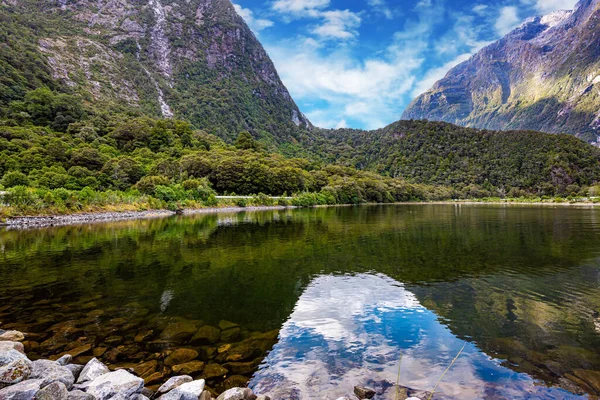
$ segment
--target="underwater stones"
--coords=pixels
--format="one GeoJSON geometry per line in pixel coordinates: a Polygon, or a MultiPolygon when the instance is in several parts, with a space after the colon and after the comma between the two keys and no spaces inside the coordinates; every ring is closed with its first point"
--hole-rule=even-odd
{"type": "Polygon", "coordinates": [[[356,386],[354,388],[354,394],[361,400],[367,399],[371,399],[375,396],[376,392],[372,389],[366,387],[356,386]]]}
{"type": "Polygon", "coordinates": [[[182,364],[197,358],[199,354],[197,351],[190,349],[184,348],[180,348],[175,350],[167,356],[164,362],[166,365],[171,366],[182,364]]]}
{"type": "Polygon", "coordinates": [[[235,327],[221,332],[220,338],[222,342],[230,342],[234,341],[239,338],[240,334],[241,331],[239,327],[235,327]]]}
{"type": "Polygon", "coordinates": [[[256,398],[251,389],[247,388],[233,388],[224,392],[216,398],[219,400],[255,400],[256,398]]]}
{"type": "Polygon", "coordinates": [[[206,365],[203,370],[202,377],[207,380],[212,378],[221,377],[227,374],[229,371],[225,368],[220,365],[215,363],[211,363],[206,365]]]}
{"type": "Polygon", "coordinates": [[[144,362],[135,366],[133,369],[134,373],[139,376],[143,378],[152,374],[157,371],[158,365],[158,361],[154,360],[144,362]]]}
{"type": "Polygon", "coordinates": [[[226,330],[239,327],[239,325],[235,323],[229,321],[223,320],[221,320],[218,325],[221,330],[226,330]]]}
{"type": "Polygon", "coordinates": [[[172,369],[174,373],[181,374],[196,374],[202,371],[205,365],[205,363],[201,361],[191,361],[189,362],[173,366],[172,369]]]}
{"type": "Polygon", "coordinates": [[[5,400],[31,400],[35,399],[36,393],[41,389],[43,381],[35,379],[29,379],[7,387],[3,389],[0,389],[0,399],[5,400]]]}
{"type": "Polygon", "coordinates": [[[67,368],[54,361],[46,360],[37,360],[31,363],[31,379],[38,379],[43,381],[42,386],[44,386],[57,381],[61,382],[69,389],[73,386],[75,379],[71,371],[67,368]]]}
{"type": "Polygon", "coordinates": [[[109,346],[113,346],[121,344],[123,341],[123,337],[119,336],[108,336],[104,341],[105,344],[109,346]]]}
{"type": "Polygon", "coordinates": [[[193,381],[192,377],[185,375],[177,376],[172,377],[168,380],[164,384],[160,386],[157,392],[158,395],[166,393],[175,388],[189,382],[193,381]]]}
{"type": "Polygon", "coordinates": [[[68,391],[66,386],[61,382],[56,381],[44,387],[36,393],[35,398],[37,400],[66,400],[68,397],[68,391]]]}
{"type": "Polygon", "coordinates": [[[100,376],[110,372],[108,367],[95,358],[94,358],[85,365],[78,378],[76,383],[82,383],[93,380],[100,376]]]}
{"type": "Polygon", "coordinates": [[[254,359],[262,355],[272,347],[273,342],[269,340],[259,339],[247,339],[241,342],[233,344],[227,351],[220,354],[216,357],[217,362],[225,363],[226,362],[239,362],[254,359]]]}
{"type": "Polygon", "coordinates": [[[249,374],[253,372],[260,363],[261,359],[259,358],[253,361],[249,362],[232,362],[224,364],[223,363],[223,367],[227,369],[231,372],[235,374],[241,374],[239,375],[249,374]]]}
{"type": "Polygon", "coordinates": [[[152,330],[146,330],[148,331],[140,332],[134,337],[134,342],[137,343],[142,343],[147,341],[151,338],[154,333],[154,331],[152,330]]]}
{"type": "Polygon", "coordinates": [[[196,322],[183,319],[181,319],[167,325],[160,335],[160,338],[172,341],[179,342],[183,342],[191,338],[196,332],[198,328],[197,327],[196,322]]]}
{"type": "Polygon", "coordinates": [[[185,383],[173,389],[167,393],[158,398],[164,400],[198,400],[199,397],[204,390],[205,384],[205,379],[185,383]]]}
{"type": "Polygon", "coordinates": [[[12,385],[20,382],[24,380],[28,379],[31,374],[31,362],[27,360],[23,359],[19,359],[8,364],[0,368],[0,388],[8,385],[12,385]]]}
{"type": "Polygon", "coordinates": [[[221,331],[217,328],[207,325],[202,327],[195,333],[190,342],[193,345],[200,345],[213,344],[218,342],[221,335],[221,331]]]}
{"type": "Polygon", "coordinates": [[[106,347],[97,347],[93,349],[92,353],[94,357],[100,357],[106,352],[108,348],[106,347]]]}
{"type": "Polygon", "coordinates": [[[144,380],[122,369],[101,375],[92,380],[82,384],[82,386],[88,394],[95,396],[101,400],[108,399],[116,395],[130,396],[141,391],[144,384],[144,380]]]}
{"type": "Polygon", "coordinates": [[[144,376],[144,381],[145,385],[150,385],[160,383],[166,375],[164,373],[157,371],[145,377],[144,376]]]}
{"type": "Polygon", "coordinates": [[[10,330],[8,331],[3,332],[5,333],[0,334],[0,341],[7,341],[20,342],[24,340],[25,336],[22,332],[14,330],[10,330]]]}
{"type": "Polygon", "coordinates": [[[218,385],[217,388],[218,391],[223,392],[232,388],[248,386],[247,385],[249,378],[244,376],[238,375],[230,376],[218,385]]]}

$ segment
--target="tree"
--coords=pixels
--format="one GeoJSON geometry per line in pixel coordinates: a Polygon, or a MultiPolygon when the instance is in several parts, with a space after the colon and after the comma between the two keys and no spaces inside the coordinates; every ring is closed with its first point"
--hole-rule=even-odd
{"type": "Polygon", "coordinates": [[[249,132],[245,131],[242,131],[238,136],[234,144],[236,148],[246,150],[258,150],[259,147],[258,144],[254,139],[249,132]]]}

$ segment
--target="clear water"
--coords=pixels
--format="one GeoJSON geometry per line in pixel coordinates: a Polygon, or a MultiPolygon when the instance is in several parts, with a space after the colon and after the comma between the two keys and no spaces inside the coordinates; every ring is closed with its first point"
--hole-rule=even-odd
{"type": "Polygon", "coordinates": [[[600,211],[585,208],[475,205],[400,205],[332,208],[205,215],[28,230],[4,230],[0,237],[0,328],[13,327],[30,333],[30,354],[35,358],[78,348],[80,363],[92,357],[97,348],[106,350],[99,358],[113,366],[133,368],[151,359],[158,363],[155,371],[166,376],[176,373],[164,362],[174,348],[194,349],[209,368],[192,373],[196,377],[205,377],[216,392],[247,382],[257,393],[269,393],[275,398],[332,399],[351,394],[354,384],[377,388],[379,399],[394,399],[400,366],[399,384],[413,393],[432,390],[450,364],[433,398],[494,399],[542,398],[557,399],[594,396],[600,392],[600,211]],[[222,319],[239,325],[237,335],[223,335],[212,343],[194,343],[193,331],[206,325],[217,327],[222,319]],[[141,342],[134,336],[151,331],[141,342]],[[172,330],[184,324],[188,333],[172,330]],[[226,369],[215,377],[215,365],[226,369]]]}

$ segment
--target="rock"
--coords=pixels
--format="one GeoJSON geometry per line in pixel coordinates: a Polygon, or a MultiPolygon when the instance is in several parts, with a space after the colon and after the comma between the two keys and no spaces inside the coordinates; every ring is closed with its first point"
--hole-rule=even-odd
{"type": "Polygon", "coordinates": [[[144,387],[140,393],[147,397],[151,399],[154,397],[155,393],[155,392],[149,389],[144,387]]]}
{"type": "Polygon", "coordinates": [[[597,394],[600,393],[600,371],[578,369],[574,371],[574,375],[582,380],[592,387],[597,394]]]}
{"type": "Polygon", "coordinates": [[[376,392],[372,389],[366,387],[356,386],[354,388],[354,393],[358,398],[362,400],[365,399],[371,399],[375,396],[376,392]]]}
{"type": "Polygon", "coordinates": [[[182,342],[187,340],[192,337],[197,330],[197,327],[195,322],[183,319],[182,319],[168,325],[163,331],[160,336],[161,339],[166,339],[171,341],[182,342]]]}
{"type": "Polygon", "coordinates": [[[157,394],[162,394],[166,393],[175,388],[182,385],[183,384],[188,383],[193,381],[193,378],[189,376],[185,375],[180,375],[182,376],[178,376],[172,377],[166,382],[161,386],[159,388],[157,392],[157,394]]]}
{"type": "Polygon", "coordinates": [[[88,352],[92,349],[92,345],[90,344],[83,344],[83,345],[67,350],[66,352],[62,354],[62,356],[66,355],[70,355],[73,357],[71,358],[77,357],[88,352]]]}
{"type": "Polygon", "coordinates": [[[201,379],[196,381],[185,383],[173,389],[159,398],[161,400],[198,400],[199,397],[204,390],[205,384],[205,380],[201,379]]]}
{"type": "Polygon", "coordinates": [[[258,396],[257,396],[256,400],[270,400],[272,399],[268,396],[264,395],[260,395],[258,396]]]}
{"type": "Polygon", "coordinates": [[[25,348],[23,343],[12,341],[0,341],[0,353],[11,350],[15,350],[25,354],[25,348]]]}
{"type": "Polygon", "coordinates": [[[76,381],[77,381],[81,373],[84,368],[84,366],[79,364],[68,364],[64,366],[66,367],[65,368],[69,369],[73,375],[76,381]]]}
{"type": "Polygon", "coordinates": [[[145,377],[144,376],[144,381],[145,385],[149,385],[158,383],[163,381],[163,379],[165,376],[165,374],[158,371],[154,373],[145,377]]]}
{"type": "MultiPolygon", "coordinates": [[[[131,396],[130,396],[128,400],[148,400],[150,399],[142,394],[135,394],[131,396]]],[[[111,400],[115,399],[114,396],[111,400]]]]}
{"type": "Polygon", "coordinates": [[[251,389],[247,388],[233,388],[226,391],[218,396],[217,400],[255,400],[256,398],[251,389]]]}
{"type": "Polygon", "coordinates": [[[0,399],[5,400],[34,400],[37,393],[41,388],[43,381],[41,380],[29,379],[16,384],[12,385],[0,390],[0,399]]]}
{"type": "MultiPolygon", "coordinates": [[[[32,351],[39,347],[39,343],[38,342],[29,340],[30,341],[23,341],[22,344],[24,347],[25,352],[26,352],[32,351]]],[[[16,342],[14,343],[18,343],[20,342],[16,342]]]]}
{"type": "Polygon", "coordinates": [[[20,342],[24,340],[25,339],[25,335],[21,332],[13,330],[8,330],[10,331],[5,331],[4,333],[0,334],[0,341],[9,341],[20,342]]]}
{"type": "Polygon", "coordinates": [[[57,363],[63,366],[65,366],[71,362],[73,357],[73,356],[69,354],[65,354],[56,360],[57,363]]]}
{"type": "Polygon", "coordinates": [[[202,375],[203,379],[211,379],[217,377],[221,377],[227,374],[229,371],[218,364],[213,363],[211,364],[207,364],[204,368],[202,375]]]}
{"type": "Polygon", "coordinates": [[[158,365],[158,361],[154,360],[151,360],[137,365],[133,368],[133,372],[137,375],[143,378],[152,374],[157,371],[158,365]]]}
{"type": "Polygon", "coordinates": [[[93,349],[92,353],[94,357],[100,357],[107,351],[107,347],[97,347],[93,349]]]}
{"type": "Polygon", "coordinates": [[[93,380],[100,376],[110,372],[110,370],[102,363],[95,358],[94,358],[88,362],[83,369],[80,374],[78,378],[77,383],[82,383],[93,380]]]}
{"type": "Polygon", "coordinates": [[[235,323],[229,321],[223,320],[222,319],[219,323],[219,328],[222,330],[226,330],[234,328],[239,327],[239,325],[235,323]]]}
{"type": "Polygon", "coordinates": [[[218,342],[220,338],[221,333],[219,329],[211,326],[206,325],[199,329],[192,338],[190,342],[193,345],[198,345],[213,344],[218,342]]]}
{"type": "Polygon", "coordinates": [[[118,394],[124,396],[130,396],[141,391],[145,382],[140,378],[124,370],[118,370],[116,371],[103,374],[95,378],[94,380],[86,382],[81,385],[87,393],[97,397],[100,400],[108,399],[118,394]]]}
{"type": "Polygon", "coordinates": [[[205,363],[201,361],[196,360],[182,364],[176,365],[172,367],[173,372],[179,374],[196,374],[202,371],[205,365],[205,363]]]}
{"type": "Polygon", "coordinates": [[[39,390],[35,396],[35,400],[67,400],[68,396],[68,391],[66,386],[61,382],[56,381],[46,386],[39,390]]]}
{"type": "Polygon", "coordinates": [[[96,400],[96,398],[92,395],[87,393],[80,390],[74,390],[68,393],[68,395],[67,400],[96,400]]]}
{"type": "Polygon", "coordinates": [[[218,392],[222,392],[221,393],[233,388],[244,388],[248,386],[249,377],[238,375],[233,375],[228,377],[222,382],[218,384],[216,388],[218,392]]]}
{"type": "Polygon", "coordinates": [[[154,331],[153,330],[149,330],[147,331],[138,333],[135,337],[134,340],[136,343],[140,343],[148,341],[152,336],[154,333],[154,331]]]}
{"type": "Polygon", "coordinates": [[[259,358],[251,362],[235,362],[227,363],[222,366],[227,369],[231,372],[235,374],[239,374],[243,375],[252,373],[257,367],[260,363],[261,359],[259,358]]]}
{"type": "Polygon", "coordinates": [[[212,400],[212,396],[210,392],[208,390],[204,390],[199,397],[199,399],[197,400],[212,400]]]}
{"type": "Polygon", "coordinates": [[[44,386],[57,381],[61,382],[69,389],[73,386],[75,379],[71,371],[67,368],[53,361],[47,360],[37,360],[31,363],[31,379],[38,379],[43,381],[42,386],[44,386]]]}
{"type": "Polygon", "coordinates": [[[220,337],[221,341],[226,342],[232,342],[239,338],[240,334],[241,331],[239,327],[229,329],[222,332],[220,337]]]}
{"type": "Polygon", "coordinates": [[[27,360],[21,359],[12,362],[6,366],[0,367],[0,387],[11,385],[18,383],[24,380],[28,379],[31,374],[31,362],[27,360]]]}
{"type": "Polygon", "coordinates": [[[197,358],[199,354],[197,351],[191,349],[183,348],[179,348],[172,352],[164,361],[165,365],[172,366],[182,364],[197,358]]]}
{"type": "Polygon", "coordinates": [[[123,337],[119,336],[111,336],[107,338],[104,341],[109,347],[118,345],[122,343],[123,341],[123,337]]]}

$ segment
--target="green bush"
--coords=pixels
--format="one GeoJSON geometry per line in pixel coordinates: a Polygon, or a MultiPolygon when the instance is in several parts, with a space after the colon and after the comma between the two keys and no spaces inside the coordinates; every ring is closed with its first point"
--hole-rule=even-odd
{"type": "Polygon", "coordinates": [[[2,180],[2,184],[5,188],[9,188],[17,186],[29,186],[29,180],[27,176],[23,173],[19,171],[11,171],[4,174],[2,180]]]}

